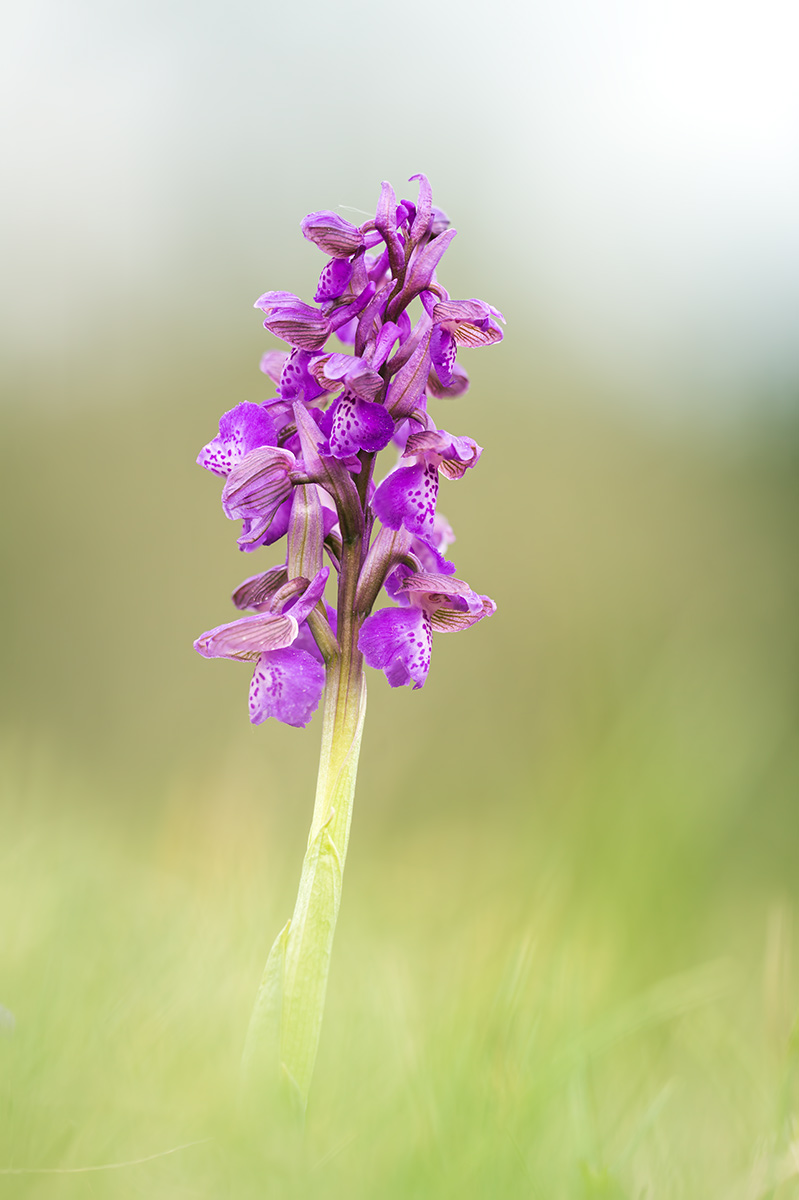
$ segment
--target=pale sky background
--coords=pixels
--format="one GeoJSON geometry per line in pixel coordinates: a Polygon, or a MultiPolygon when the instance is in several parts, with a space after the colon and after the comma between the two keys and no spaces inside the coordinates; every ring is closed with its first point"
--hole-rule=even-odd
{"type": "Polygon", "coordinates": [[[510,337],[546,341],[635,404],[734,410],[741,402],[795,394],[799,370],[799,6],[791,0],[539,0],[528,5],[417,0],[386,7],[345,0],[335,5],[153,0],[29,0],[4,16],[0,37],[4,184],[0,201],[3,276],[2,346],[15,370],[90,347],[109,329],[135,334],[139,322],[196,321],[207,337],[230,326],[266,288],[302,288],[319,264],[296,230],[303,213],[344,203],[373,209],[382,177],[410,196],[403,180],[423,169],[459,231],[447,276],[508,311],[510,337]]]}

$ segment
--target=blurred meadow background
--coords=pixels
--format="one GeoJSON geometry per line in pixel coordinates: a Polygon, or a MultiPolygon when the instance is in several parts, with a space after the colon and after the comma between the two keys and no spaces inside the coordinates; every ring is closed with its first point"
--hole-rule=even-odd
{"type": "Polygon", "coordinates": [[[2,352],[3,648],[0,768],[0,1195],[11,1200],[247,1200],[264,1197],[783,1200],[799,1195],[797,568],[795,533],[799,489],[799,99],[796,8],[779,0],[567,0],[562,4],[304,4],[31,0],[3,16],[2,352]],[[495,618],[456,638],[438,638],[425,690],[393,692],[372,674],[359,789],[317,1074],[303,1137],[288,1133],[271,1110],[236,1108],[237,1069],[250,1008],[270,944],[292,909],[312,803],[319,730],[247,725],[247,668],[197,658],[192,639],[233,615],[228,593],[258,565],[238,553],[213,480],[193,464],[224,409],[271,394],[257,362],[273,342],[250,305],[267,288],[311,296],[322,259],[298,231],[305,212],[342,205],[373,212],[382,178],[414,198],[408,176],[422,169],[459,232],[440,273],[451,294],[495,303],[509,321],[503,346],[464,354],[472,391],[434,409],[441,425],[486,447],[478,472],[442,491],[460,576],[499,602],[495,618]]]}

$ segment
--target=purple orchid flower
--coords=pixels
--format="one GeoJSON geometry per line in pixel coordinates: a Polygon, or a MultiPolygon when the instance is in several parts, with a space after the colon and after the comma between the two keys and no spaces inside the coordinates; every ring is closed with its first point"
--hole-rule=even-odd
{"type": "Polygon", "coordinates": [[[412,685],[415,690],[424,685],[429,670],[433,631],[455,632],[469,627],[497,609],[490,597],[478,595],[465,583],[448,575],[422,572],[408,573],[401,578],[397,587],[397,599],[405,606],[398,608],[384,608],[368,617],[360,630],[359,646],[368,665],[383,671],[390,686],[395,687],[412,685]]]}
{"type": "Polygon", "coordinates": [[[199,654],[209,658],[223,657],[244,661],[256,661],[249,692],[250,722],[258,725],[271,716],[294,727],[306,727],[319,704],[325,680],[325,670],[315,643],[300,639],[306,628],[305,621],[322,596],[329,571],[324,567],[310,582],[295,580],[293,584],[305,584],[304,589],[282,612],[274,610],[288,584],[271,597],[270,609],[215,628],[203,634],[193,645],[199,654]]]}
{"type": "Polygon", "coordinates": [[[439,471],[451,479],[461,478],[466,470],[474,467],[482,454],[482,448],[471,438],[454,436],[442,430],[428,430],[410,435],[403,456],[415,459],[413,465],[397,468],[386,477],[376,490],[372,502],[373,511],[388,528],[397,529],[403,527],[424,541],[431,542],[433,538],[439,471]]]}
{"type": "Polygon", "coordinates": [[[503,333],[498,322],[505,319],[498,310],[480,300],[450,301],[437,301],[430,291],[422,299],[433,322],[433,330],[430,347],[431,357],[440,384],[446,388],[452,384],[457,345],[478,346],[490,345],[502,340],[503,333]]]}

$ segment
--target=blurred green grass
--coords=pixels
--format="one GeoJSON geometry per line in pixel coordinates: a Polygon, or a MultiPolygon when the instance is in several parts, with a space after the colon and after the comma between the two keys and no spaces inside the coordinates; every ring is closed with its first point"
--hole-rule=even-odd
{"type": "Polygon", "coordinates": [[[6,490],[3,703],[0,1002],[16,1015],[16,1030],[0,1036],[0,1166],[68,1169],[140,1158],[203,1138],[203,1143],[137,1166],[89,1174],[0,1176],[0,1194],[15,1197],[475,1197],[777,1198],[799,1195],[799,1134],[796,1085],[797,723],[797,424],[789,419],[725,431],[643,422],[586,399],[587,386],[558,370],[532,375],[518,348],[470,358],[474,390],[440,419],[487,447],[479,470],[441,496],[459,539],[451,554],[464,578],[499,601],[497,616],[461,637],[437,639],[429,684],[421,693],[391,693],[372,676],[354,827],[321,1052],[304,1142],[294,1142],[272,1111],[238,1112],[235,1075],[250,1007],[270,942],[291,909],[311,804],[319,730],[248,728],[245,669],[194,657],[192,637],[229,616],[228,592],[256,566],[238,555],[213,482],[191,463],[224,407],[263,395],[253,346],[229,338],[222,351],[187,340],[193,354],[144,352],[121,370],[75,360],[69,392],[85,387],[81,405],[9,412],[1,466],[6,490]]]}

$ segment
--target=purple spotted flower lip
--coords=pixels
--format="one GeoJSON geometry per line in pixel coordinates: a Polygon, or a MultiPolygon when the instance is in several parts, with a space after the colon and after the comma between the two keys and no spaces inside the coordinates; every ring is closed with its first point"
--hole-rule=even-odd
{"type": "Polygon", "coordinates": [[[444,254],[456,235],[443,211],[435,206],[427,177],[416,175],[417,199],[399,199],[388,182],[381,186],[374,217],[357,224],[329,209],[308,214],[300,231],[324,256],[309,301],[285,291],[266,291],[255,302],[268,332],[282,341],[283,349],[266,349],[260,368],[275,390],[259,403],[246,399],[221,416],[218,433],[202,448],[197,462],[223,480],[222,505],[226,517],[240,523],[238,546],[249,554],[284,542],[284,560],[247,579],[234,593],[234,604],[250,614],[208,631],[194,645],[201,655],[253,662],[249,709],[254,724],[272,716],[290,725],[305,726],[318,706],[327,674],[337,662],[366,663],[384,673],[390,686],[422,687],[428,676],[434,634],[465,630],[495,611],[495,603],[458,578],[447,552],[455,537],[438,507],[439,491],[477,467],[483,450],[469,435],[441,428],[455,423],[451,402],[468,390],[468,375],[457,357],[461,350],[491,346],[502,339],[503,314],[482,299],[452,299],[438,276],[444,254]]]}

